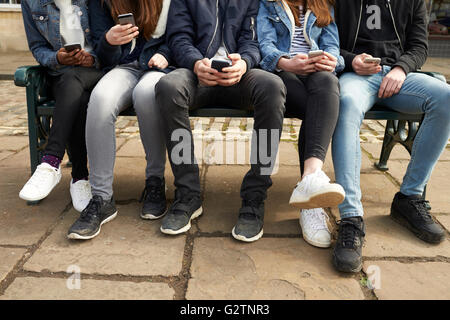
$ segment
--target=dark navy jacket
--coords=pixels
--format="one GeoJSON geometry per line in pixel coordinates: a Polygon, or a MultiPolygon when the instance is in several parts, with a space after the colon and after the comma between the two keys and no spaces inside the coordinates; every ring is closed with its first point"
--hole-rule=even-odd
{"type": "Polygon", "coordinates": [[[178,66],[192,70],[196,61],[214,56],[221,45],[221,40],[216,34],[223,34],[224,43],[228,53],[239,53],[250,69],[258,65],[261,59],[256,32],[256,22],[259,6],[259,0],[172,0],[167,26],[166,35],[169,47],[178,66]],[[227,1],[228,3],[222,26],[217,25],[219,1],[227,1]],[[222,28],[221,32],[217,32],[217,28],[222,28]]]}
{"type": "MultiPolygon", "coordinates": [[[[102,5],[102,0],[89,0],[89,14],[91,29],[91,36],[93,40],[94,49],[103,69],[107,71],[118,65],[130,54],[131,48],[131,43],[120,46],[114,46],[109,44],[106,39],[105,35],[116,23],[112,17],[107,2],[102,5]]],[[[139,65],[142,70],[149,70],[148,63],[154,54],[158,53],[164,56],[171,65],[171,53],[166,43],[165,35],[159,38],[151,38],[146,42],[139,58],[139,65]]],[[[170,67],[160,71],[168,73],[174,69],[170,67]]]]}

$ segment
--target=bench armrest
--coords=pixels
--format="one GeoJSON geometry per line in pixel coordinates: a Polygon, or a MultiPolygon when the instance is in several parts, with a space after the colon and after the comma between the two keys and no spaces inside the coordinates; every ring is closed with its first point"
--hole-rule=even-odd
{"type": "Polygon", "coordinates": [[[14,82],[16,86],[22,87],[26,87],[30,85],[33,81],[35,79],[40,75],[45,72],[45,68],[41,66],[37,65],[39,66],[24,66],[17,68],[17,69],[14,76],[14,82]]]}

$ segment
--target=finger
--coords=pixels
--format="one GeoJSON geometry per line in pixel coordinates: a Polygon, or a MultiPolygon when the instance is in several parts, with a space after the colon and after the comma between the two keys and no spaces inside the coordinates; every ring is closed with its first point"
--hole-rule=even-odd
{"type": "Polygon", "coordinates": [[[293,58],[295,58],[303,60],[308,59],[308,55],[303,53],[300,53],[298,54],[293,58]]]}
{"type": "Polygon", "coordinates": [[[76,50],[73,50],[69,52],[67,52],[67,54],[69,57],[73,57],[77,54],[78,54],[80,50],[78,49],[74,49],[76,50]]]}
{"type": "Polygon", "coordinates": [[[325,51],[324,50],[324,55],[328,57],[329,59],[333,61],[337,61],[337,58],[333,55],[325,51]]]}
{"type": "Polygon", "coordinates": [[[393,80],[390,80],[385,93],[385,98],[387,98],[392,97],[395,91],[398,84],[398,82],[393,80]]]}
{"type": "Polygon", "coordinates": [[[207,73],[201,73],[199,76],[199,78],[201,78],[205,80],[212,81],[216,81],[220,79],[220,77],[216,76],[218,75],[207,73]]]}
{"type": "Polygon", "coordinates": [[[219,73],[218,76],[219,76],[223,79],[233,79],[239,77],[240,77],[240,72],[226,72],[228,73],[221,72],[223,73],[219,73]]]}
{"type": "Polygon", "coordinates": [[[234,54],[229,54],[228,58],[234,63],[240,60],[241,60],[241,55],[236,53],[232,53],[234,54]]]}
{"type": "Polygon", "coordinates": [[[119,40],[119,42],[121,45],[126,44],[130,42],[139,35],[139,32],[137,32],[132,34],[131,34],[127,36],[126,36],[119,40]]]}
{"type": "Polygon", "coordinates": [[[382,82],[379,90],[378,96],[379,98],[383,98],[388,82],[388,78],[385,77],[382,82]]]}
{"type": "Polygon", "coordinates": [[[239,66],[233,65],[235,66],[227,67],[222,69],[222,72],[230,73],[239,72],[240,70],[239,66]]]}
{"type": "Polygon", "coordinates": [[[199,69],[200,72],[203,73],[214,74],[214,75],[220,72],[218,71],[217,70],[212,68],[205,65],[201,65],[199,69]]]}
{"type": "Polygon", "coordinates": [[[331,66],[319,63],[317,63],[315,64],[316,68],[317,68],[323,71],[332,71],[335,69],[331,66]]]}
{"type": "Polygon", "coordinates": [[[403,82],[399,82],[396,87],[394,91],[394,94],[398,94],[400,91],[403,85],[403,82]]]}

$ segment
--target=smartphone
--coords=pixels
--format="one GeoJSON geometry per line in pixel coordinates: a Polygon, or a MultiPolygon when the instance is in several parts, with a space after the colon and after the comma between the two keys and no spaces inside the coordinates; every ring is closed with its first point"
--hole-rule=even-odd
{"type": "Polygon", "coordinates": [[[315,51],[310,51],[308,54],[308,58],[314,58],[320,56],[324,54],[324,51],[322,50],[313,50],[315,51]]]}
{"type": "Polygon", "coordinates": [[[379,65],[381,62],[381,58],[365,58],[364,61],[364,63],[370,64],[374,64],[379,65]]]}
{"type": "Polygon", "coordinates": [[[81,50],[82,49],[81,44],[77,43],[73,43],[75,44],[68,44],[64,45],[64,49],[68,52],[71,52],[78,49],[79,50],[81,50]]]}
{"type": "Polygon", "coordinates": [[[231,60],[225,59],[213,59],[211,64],[211,68],[215,69],[220,72],[225,68],[233,66],[231,60]]]}
{"type": "Polygon", "coordinates": [[[121,25],[125,25],[130,24],[134,26],[136,26],[135,20],[133,14],[131,13],[126,13],[128,14],[123,14],[118,16],[119,24],[121,25]]]}

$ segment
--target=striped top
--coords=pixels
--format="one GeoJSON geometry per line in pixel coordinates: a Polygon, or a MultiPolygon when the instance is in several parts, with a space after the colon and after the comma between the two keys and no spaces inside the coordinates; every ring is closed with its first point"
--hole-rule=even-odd
{"type": "Polygon", "coordinates": [[[310,46],[306,41],[303,32],[303,28],[305,20],[305,15],[301,12],[303,12],[303,9],[301,5],[300,7],[300,18],[299,16],[300,23],[300,27],[296,26],[295,27],[294,35],[292,41],[290,50],[290,54],[291,58],[301,53],[306,54],[308,54],[310,50],[310,46]]]}

